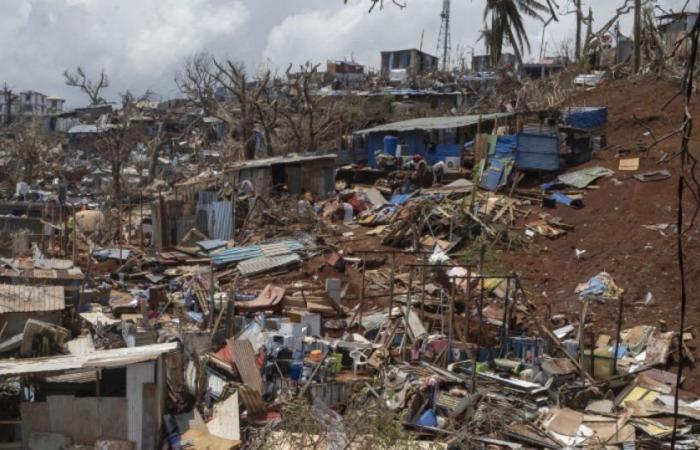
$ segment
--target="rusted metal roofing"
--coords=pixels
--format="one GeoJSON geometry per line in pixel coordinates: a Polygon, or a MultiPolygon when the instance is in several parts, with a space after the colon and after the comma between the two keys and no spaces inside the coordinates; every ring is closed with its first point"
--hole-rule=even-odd
{"type": "Polygon", "coordinates": [[[0,314],[4,313],[21,312],[41,312],[63,310],[65,307],[65,301],[64,288],[61,286],[34,286],[7,284],[0,284],[0,314]]]}
{"type": "Polygon", "coordinates": [[[8,359],[0,360],[0,376],[13,376],[25,374],[33,374],[70,371],[81,369],[115,368],[154,360],[162,354],[174,351],[179,347],[177,342],[157,344],[135,347],[104,350],[98,350],[91,354],[78,356],[74,355],[64,355],[40,358],[24,359],[8,359]]]}

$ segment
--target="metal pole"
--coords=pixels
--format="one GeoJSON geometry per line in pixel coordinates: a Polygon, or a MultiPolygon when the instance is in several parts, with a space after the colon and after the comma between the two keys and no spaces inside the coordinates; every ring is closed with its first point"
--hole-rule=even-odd
{"type": "Polygon", "coordinates": [[[510,290],[509,292],[510,284],[510,276],[506,280],[506,287],[504,303],[504,307],[501,332],[502,330],[501,356],[503,356],[506,351],[506,343],[508,336],[508,329],[507,331],[508,323],[509,298],[510,290]]]}
{"type": "Polygon", "coordinates": [[[623,313],[623,297],[621,296],[619,300],[617,321],[616,338],[613,357],[613,370],[616,375],[617,373],[617,369],[618,349],[620,344],[623,313]]]}
{"type": "Polygon", "coordinates": [[[465,314],[464,335],[465,343],[469,341],[470,323],[470,303],[471,291],[471,269],[467,268],[466,288],[465,307],[465,314]]]}
{"type": "Polygon", "coordinates": [[[447,352],[447,356],[446,361],[448,365],[451,361],[451,356],[453,336],[454,314],[454,298],[456,290],[456,281],[453,276],[451,279],[451,288],[449,308],[448,312],[449,316],[448,341],[447,352]]]}
{"type": "Polygon", "coordinates": [[[139,240],[140,242],[139,247],[143,247],[144,243],[143,222],[143,195],[141,191],[139,198],[140,217],[139,236],[139,240]]]}
{"type": "Polygon", "coordinates": [[[364,308],[365,300],[365,291],[366,269],[366,255],[367,254],[363,253],[362,266],[362,274],[361,291],[361,295],[358,314],[359,314],[359,321],[360,327],[362,324],[362,317],[363,319],[362,313],[363,315],[362,309],[364,308]]]}
{"type": "Polygon", "coordinates": [[[75,205],[73,205],[73,240],[72,259],[74,264],[76,263],[77,253],[77,225],[76,216],[75,205]]]}
{"type": "Polygon", "coordinates": [[[210,311],[209,324],[210,328],[212,327],[214,318],[215,311],[214,298],[214,276],[213,261],[210,261],[210,311]]]}
{"type": "Polygon", "coordinates": [[[391,253],[391,261],[390,284],[390,295],[389,318],[391,322],[393,313],[392,312],[393,308],[394,296],[395,274],[395,253],[391,253]]]}
{"type": "Polygon", "coordinates": [[[130,246],[131,244],[131,240],[132,220],[132,208],[131,199],[130,202],[128,206],[128,214],[129,214],[128,218],[128,222],[127,241],[130,246]]]}
{"type": "MultiPolygon", "coordinates": [[[[423,264],[422,269],[421,294],[420,304],[421,312],[421,321],[425,320],[424,319],[425,309],[425,303],[426,289],[425,284],[426,286],[427,267],[423,264]]],[[[424,259],[425,261],[425,256],[424,259]]]]}
{"type": "MultiPolygon", "coordinates": [[[[413,275],[413,268],[410,268],[409,271],[408,287],[407,302],[407,312],[405,318],[407,324],[407,328],[409,328],[408,325],[412,308],[412,297],[413,275]]],[[[405,361],[405,354],[402,356],[405,361]]],[[[413,336],[414,340],[417,336],[413,336]]],[[[404,348],[405,350],[405,345],[404,348]]]]}

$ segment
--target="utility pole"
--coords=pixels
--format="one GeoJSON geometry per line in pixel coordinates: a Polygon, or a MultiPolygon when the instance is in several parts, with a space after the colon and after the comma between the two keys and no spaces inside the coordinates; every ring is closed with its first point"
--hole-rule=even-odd
{"type": "Polygon", "coordinates": [[[440,15],[441,19],[441,24],[440,33],[438,38],[437,53],[442,56],[442,69],[445,73],[450,65],[451,38],[450,31],[450,0],[443,0],[443,7],[440,15]]]}
{"type": "Polygon", "coordinates": [[[639,72],[641,63],[641,0],[635,0],[634,13],[634,72],[637,73],[639,72]]]}
{"type": "Polygon", "coordinates": [[[581,39],[582,19],[581,4],[581,0],[575,0],[576,12],[576,27],[575,50],[575,58],[577,62],[581,56],[581,39]]]}

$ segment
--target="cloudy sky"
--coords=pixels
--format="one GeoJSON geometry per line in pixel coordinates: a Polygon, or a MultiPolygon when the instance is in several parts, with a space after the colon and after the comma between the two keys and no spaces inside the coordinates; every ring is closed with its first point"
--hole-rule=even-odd
{"type": "MultiPolygon", "coordinates": [[[[418,47],[424,32],[423,50],[435,53],[440,24],[441,0],[407,0],[408,7],[401,10],[389,4],[381,11],[367,12],[370,0],[351,0],[344,6],[342,0],[0,0],[3,11],[0,20],[0,83],[5,82],[16,91],[30,89],[67,98],[72,106],[85,102],[81,95],[63,84],[62,71],[80,65],[89,73],[97,73],[103,67],[112,81],[106,97],[113,98],[128,88],[140,93],[150,88],[164,98],[176,97],[178,93],[173,81],[174,75],[186,57],[200,50],[242,61],[253,70],[267,64],[284,69],[288,63],[351,58],[372,67],[379,66],[379,50],[418,47]]],[[[452,0],[452,48],[464,48],[467,55],[474,46],[477,53],[483,52],[483,44],[475,42],[482,27],[484,0],[452,0]]],[[[563,40],[574,38],[574,15],[563,15],[559,22],[548,27],[545,36],[548,48],[554,48],[563,40]]],[[[583,0],[584,4],[593,8],[596,30],[623,0],[583,0]]],[[[539,53],[542,25],[530,19],[527,23],[534,59],[539,53]]],[[[665,8],[681,8],[684,0],[657,0],[665,8]]],[[[571,0],[558,0],[561,13],[570,10],[571,0]]],[[[622,24],[622,32],[629,32],[632,18],[626,18],[622,24]]]]}

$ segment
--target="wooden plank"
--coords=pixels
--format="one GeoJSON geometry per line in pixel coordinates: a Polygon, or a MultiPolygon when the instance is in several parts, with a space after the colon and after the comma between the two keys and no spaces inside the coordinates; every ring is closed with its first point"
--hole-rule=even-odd
{"type": "Polygon", "coordinates": [[[228,345],[239,373],[245,385],[261,393],[262,393],[262,381],[259,369],[258,369],[254,352],[252,345],[249,340],[229,340],[228,345]]]}
{"type": "Polygon", "coordinates": [[[252,389],[244,385],[240,385],[238,388],[238,392],[242,401],[246,408],[249,413],[255,414],[265,412],[265,408],[261,393],[261,392],[252,389]]]}

